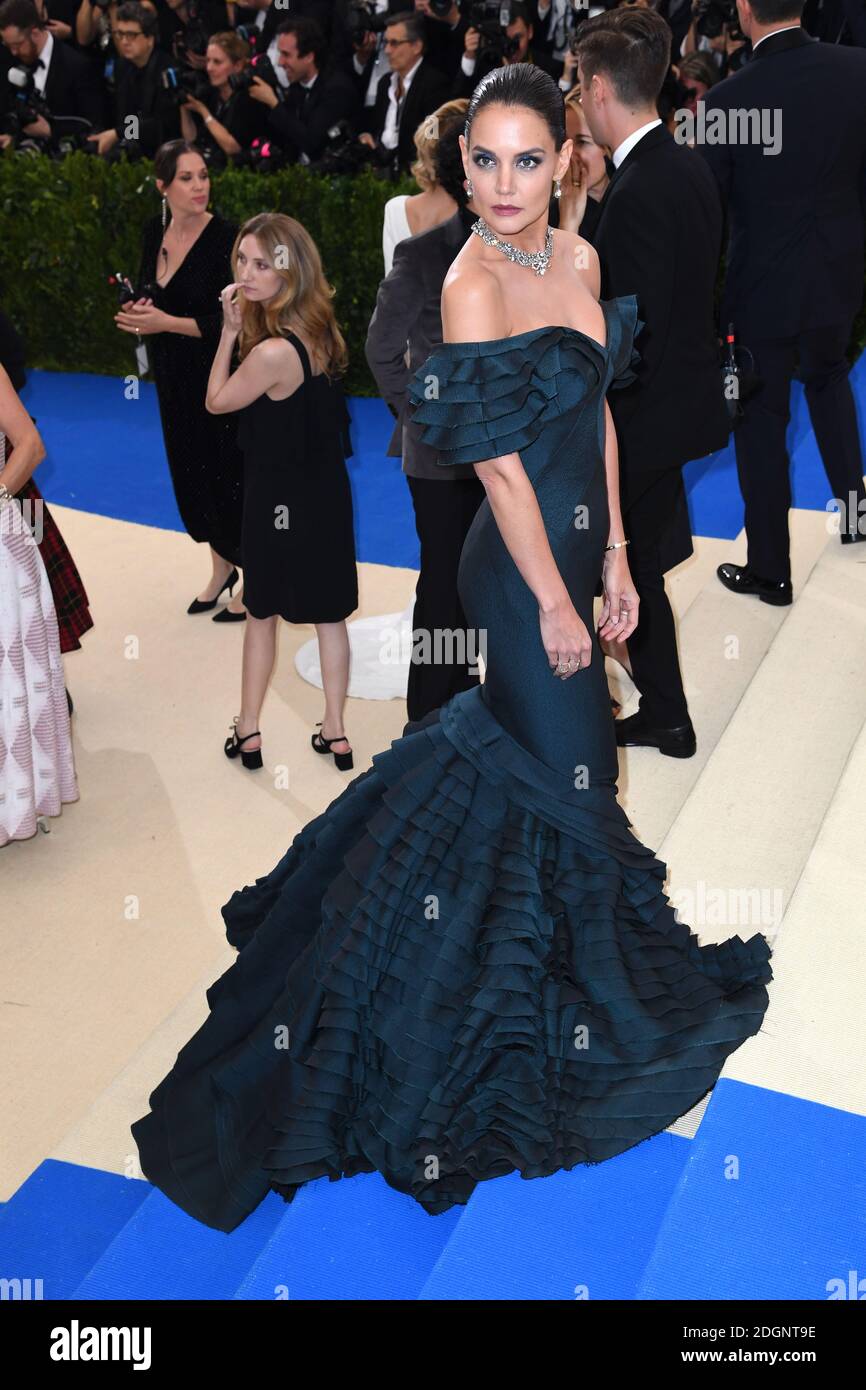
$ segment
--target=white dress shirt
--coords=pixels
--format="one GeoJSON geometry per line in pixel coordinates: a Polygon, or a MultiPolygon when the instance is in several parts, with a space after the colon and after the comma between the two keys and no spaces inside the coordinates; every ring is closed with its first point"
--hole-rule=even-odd
{"type": "MultiPolygon", "coordinates": [[[[397,115],[398,103],[396,92],[398,77],[397,72],[392,72],[389,93],[389,105],[381,137],[381,144],[388,149],[393,149],[397,147],[399,134],[397,115]]],[[[404,102],[412,81],[423,60],[423,52],[415,64],[403,78],[404,96],[404,102]]]]}
{"type": "Polygon", "coordinates": [[[39,57],[43,66],[35,68],[34,77],[34,86],[39,95],[44,95],[45,87],[52,56],[54,44],[53,34],[48,30],[46,42],[39,57]]]}
{"type": "Polygon", "coordinates": [[[661,119],[657,118],[634,130],[614,151],[612,155],[612,162],[617,169],[626,157],[647,132],[662,124],[661,119]]]}
{"type": "Polygon", "coordinates": [[[752,47],[753,54],[756,50],[765,39],[785,31],[796,28],[802,28],[801,23],[784,26],[774,30],[769,33],[762,36],[752,47]]]}

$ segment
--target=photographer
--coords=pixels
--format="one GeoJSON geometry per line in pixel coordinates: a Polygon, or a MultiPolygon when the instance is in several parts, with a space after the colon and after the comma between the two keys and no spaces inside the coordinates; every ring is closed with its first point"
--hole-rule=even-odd
{"type": "Polygon", "coordinates": [[[163,0],[157,11],[158,23],[157,47],[172,56],[176,63],[187,65],[199,71],[205,71],[208,38],[214,33],[223,32],[231,27],[225,0],[163,0]]]}
{"type": "MultiPolygon", "coordinates": [[[[5,0],[0,7],[0,35],[11,60],[7,81],[10,71],[23,69],[27,76],[26,94],[22,103],[25,115],[34,117],[20,126],[20,134],[50,142],[55,137],[54,120],[73,116],[87,121],[98,130],[103,122],[103,99],[96,72],[84,56],[54,36],[49,21],[41,17],[32,0],[5,0]]],[[[17,104],[8,90],[4,98],[7,112],[17,104]]],[[[5,145],[15,136],[0,137],[5,145]]]]}
{"type": "Polygon", "coordinates": [[[326,54],[324,35],[318,24],[312,19],[285,20],[277,30],[278,64],[289,79],[288,91],[282,101],[272,85],[254,75],[249,97],[266,109],[269,134],[293,162],[309,163],[322,155],[328,142],[328,131],[342,120],[353,121],[359,106],[358,94],[351,81],[339,71],[322,72],[326,54]]]}
{"type": "Polygon", "coordinates": [[[468,22],[456,0],[414,0],[415,11],[423,15],[426,22],[425,58],[430,65],[439,69],[452,84],[459,75],[461,59],[468,22]]]}
{"type": "Polygon", "coordinates": [[[563,66],[532,46],[534,31],[529,5],[515,2],[510,5],[511,20],[504,29],[499,25],[498,12],[502,7],[472,4],[470,14],[473,21],[466,31],[460,72],[455,80],[452,95],[469,97],[483,75],[494,68],[516,62],[531,62],[547,71],[558,82],[563,72],[563,66]],[[490,20],[480,18],[488,8],[493,16],[490,20]]]}
{"type": "Polygon", "coordinates": [[[393,173],[407,172],[415,157],[414,133],[421,121],[448,98],[448,81],[440,71],[428,65],[424,57],[425,45],[424,16],[418,13],[407,11],[390,19],[385,29],[384,47],[392,70],[380,79],[369,125],[357,138],[372,149],[382,164],[389,164],[393,173]]]}
{"type": "Polygon", "coordinates": [[[750,52],[748,41],[739,26],[736,0],[692,0],[692,21],[681,47],[681,57],[694,52],[708,52],[718,66],[720,79],[739,69],[747,59],[750,52]]]}
{"type": "Polygon", "coordinates": [[[116,119],[114,127],[90,137],[99,155],[106,156],[117,146],[133,157],[152,157],[163,142],[179,137],[180,122],[177,90],[166,75],[173,67],[167,55],[156,48],[158,22],[153,12],[132,0],[118,7],[116,15],[116,37],[122,56],[117,65],[116,94],[116,119]]]}
{"type": "Polygon", "coordinates": [[[264,112],[251,98],[248,82],[250,47],[233,29],[212,36],[207,46],[205,86],[190,95],[180,111],[182,138],[200,148],[208,164],[224,164],[230,158],[249,148],[253,141],[264,134],[264,112]]]}

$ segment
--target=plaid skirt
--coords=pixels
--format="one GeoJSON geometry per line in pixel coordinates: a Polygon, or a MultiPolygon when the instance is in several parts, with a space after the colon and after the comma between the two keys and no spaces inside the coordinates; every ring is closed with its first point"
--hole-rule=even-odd
{"type": "Polygon", "coordinates": [[[80,648],[80,637],[93,626],[86,592],[80,575],[58,527],[38,487],[31,478],[15,495],[20,500],[30,502],[32,524],[41,507],[41,539],[36,532],[40,552],[49,579],[56,611],[62,653],[80,648]]]}

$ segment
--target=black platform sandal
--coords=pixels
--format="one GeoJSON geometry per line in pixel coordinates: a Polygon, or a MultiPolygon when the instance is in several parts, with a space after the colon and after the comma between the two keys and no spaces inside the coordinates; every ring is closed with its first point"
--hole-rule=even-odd
{"type": "Polygon", "coordinates": [[[233,568],[218,593],[212,600],[204,601],[195,598],[187,609],[187,614],[196,614],[213,610],[216,606],[218,599],[227,588],[229,595],[233,597],[233,589],[239,578],[237,569],[233,568]]]}
{"type": "MultiPolygon", "coordinates": [[[[327,754],[331,752],[330,745],[336,742],[347,740],[345,735],[338,736],[326,740],[321,733],[314,733],[311,737],[312,748],[318,753],[327,754]]],[[[353,754],[351,750],[343,753],[334,752],[333,755],[336,767],[340,770],[348,770],[353,768],[353,754]]],[[[321,720],[316,727],[321,728],[321,720]]]]}
{"type": "Polygon", "coordinates": [[[224,752],[228,758],[233,759],[240,755],[244,767],[251,770],[259,769],[263,766],[261,749],[244,751],[242,746],[248,739],[260,734],[260,731],[254,731],[239,739],[236,727],[240,716],[235,716],[232,725],[231,737],[226,740],[224,746],[224,752]]]}

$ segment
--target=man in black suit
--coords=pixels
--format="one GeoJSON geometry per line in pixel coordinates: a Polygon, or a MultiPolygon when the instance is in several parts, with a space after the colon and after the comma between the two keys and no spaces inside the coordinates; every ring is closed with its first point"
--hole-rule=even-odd
{"type": "MultiPolygon", "coordinates": [[[[0,7],[0,34],[13,64],[32,70],[36,89],[46,102],[53,118],[78,117],[88,121],[98,130],[103,126],[104,100],[97,72],[86,58],[67,43],[55,38],[46,21],[41,17],[32,0],[5,0],[0,7]]],[[[52,137],[52,120],[41,116],[24,128],[24,133],[47,139],[52,137]]]]}
{"type": "Polygon", "coordinates": [[[90,138],[100,156],[115,158],[121,149],[132,155],[153,157],[161,144],[170,139],[180,138],[180,112],[165,81],[165,72],[173,66],[172,60],[156,46],[159,25],[155,13],[133,0],[126,0],[116,10],[114,23],[121,55],[116,70],[115,125],[90,138]]]}
{"type": "Polygon", "coordinates": [[[357,137],[376,151],[382,164],[387,164],[395,177],[402,172],[407,172],[416,155],[414,135],[419,124],[449,97],[449,83],[444,74],[427,64],[424,58],[425,37],[424,16],[419,12],[408,11],[392,18],[385,29],[384,43],[392,71],[380,79],[369,127],[357,137]]]}
{"type": "Polygon", "coordinates": [[[792,601],[788,522],[791,497],[786,437],[791,382],[797,358],[813,427],[833,495],[841,503],[840,526],[843,541],[866,539],[866,497],[858,428],[845,355],[853,320],[862,302],[864,267],[864,197],[866,193],[866,54],[861,49],[818,43],[800,28],[801,0],[737,0],[741,27],[752,40],[753,57],[741,70],[708,92],[705,106],[706,134],[719,123],[726,143],[698,145],[728,204],[729,242],[721,323],[733,323],[741,344],[753,352],[761,389],[744,403],[744,413],[735,430],[738,474],[745,505],[747,565],[722,564],[716,573],[725,587],[777,605],[792,601]],[[733,120],[742,110],[772,114],[772,128],[744,128],[733,120]]]}
{"type": "MultiPolygon", "coordinates": [[[[457,201],[458,211],[446,222],[396,244],[392,269],[380,286],[366,341],[366,356],[380,391],[397,420],[387,455],[403,457],[403,469],[411,492],[422,559],[412,620],[415,633],[466,632],[467,622],[457,591],[457,570],[465,537],[485,493],[472,465],[438,466],[437,451],[425,444],[408,408],[407,389],[410,379],[442,339],[440,300],[445,275],[468,236],[477,215],[467,204],[458,138],[463,126],[463,116],[441,129],[434,159],[439,184],[457,201]]],[[[411,662],[406,707],[411,722],[446,703],[453,695],[478,683],[471,652],[469,660],[438,663],[411,662]]]]}
{"type": "Polygon", "coordinates": [[[268,126],[274,140],[294,162],[309,163],[321,157],[327,145],[329,129],[342,120],[353,121],[359,105],[358,93],[350,80],[340,71],[322,72],[326,56],[324,33],[316,22],[308,17],[283,21],[277,30],[278,63],[288,77],[290,84],[283,101],[270,84],[256,77],[250,89],[250,97],[268,107],[268,126]]]}
{"type": "Polygon", "coordinates": [[[678,143],[657,117],[656,104],[669,64],[670,31],[664,20],[650,9],[622,8],[590,18],[580,29],[579,69],[583,110],[596,142],[610,147],[615,168],[592,239],[601,260],[603,298],[635,294],[643,327],[636,344],[641,359],[636,382],[610,395],[619,448],[621,501],[631,573],[640,598],[640,619],[627,644],[632,676],[641,696],[638,713],[616,722],[617,742],[623,746],[652,746],[671,756],[690,757],[697,748],[679,667],[674,619],[665,589],[664,573],[693,553],[691,534],[681,471],[684,464],[726,445],[729,431],[713,319],[713,297],[723,226],[721,202],[710,172],[692,150],[678,143]]]}

